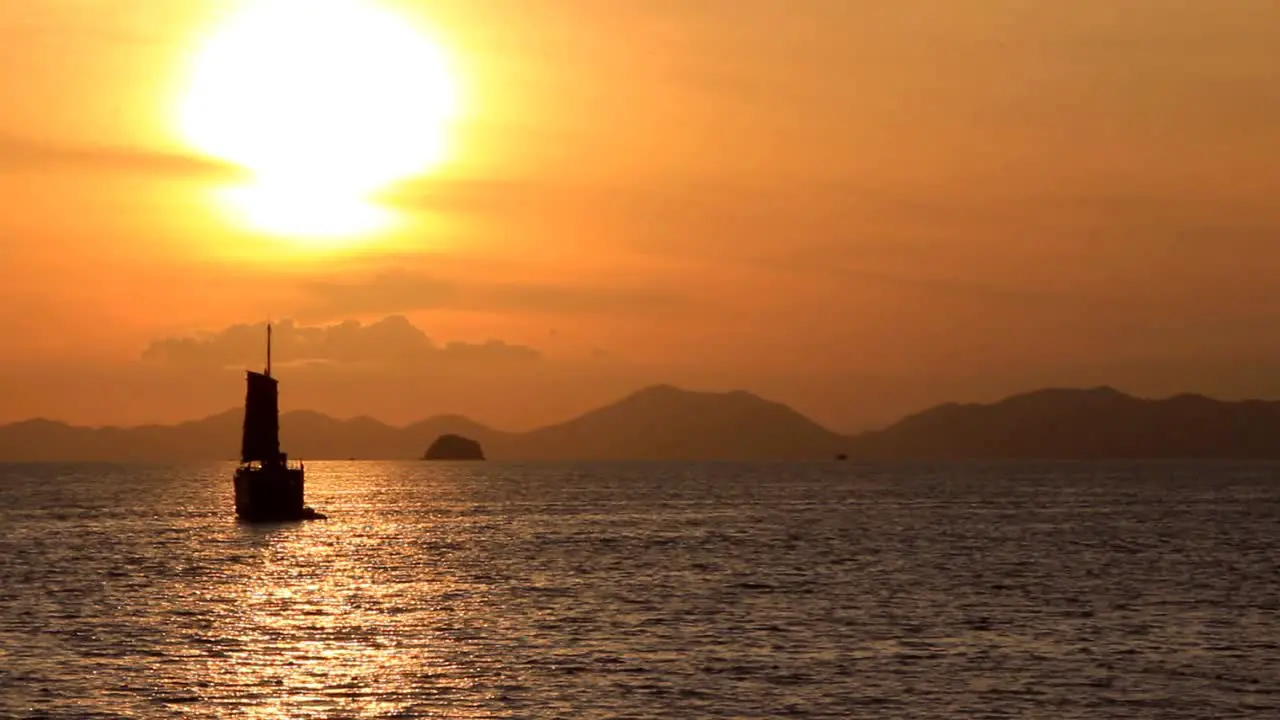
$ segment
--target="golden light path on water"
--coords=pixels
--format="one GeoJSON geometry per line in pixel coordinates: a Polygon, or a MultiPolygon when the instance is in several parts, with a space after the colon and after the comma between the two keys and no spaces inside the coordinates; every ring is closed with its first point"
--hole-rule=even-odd
{"type": "Polygon", "coordinates": [[[247,169],[253,179],[246,184],[218,189],[217,199],[222,208],[252,230],[287,238],[302,248],[324,249],[354,245],[395,225],[396,214],[378,204],[374,196],[399,180],[427,173],[446,159],[449,149],[448,129],[459,110],[457,82],[445,52],[416,18],[377,0],[242,0],[236,10],[209,31],[192,60],[188,82],[178,105],[177,122],[182,136],[197,151],[247,169]]]}
{"type": "Polygon", "coordinates": [[[490,717],[476,700],[496,699],[497,690],[476,686],[481,678],[491,677],[489,665],[470,643],[496,624],[488,591],[449,572],[448,565],[430,563],[436,544],[445,545],[459,507],[449,500],[448,472],[436,488],[439,536],[421,536],[421,519],[374,516],[369,501],[354,488],[397,488],[394,464],[316,464],[313,498],[344,509],[338,521],[257,526],[239,525],[229,540],[238,555],[219,584],[221,619],[207,637],[209,643],[226,646],[226,651],[205,656],[202,676],[219,689],[213,702],[254,718],[329,717],[336,707],[362,717],[406,716],[414,705],[446,703],[451,718],[490,717]],[[328,482],[339,477],[348,490],[328,482]],[[412,535],[416,541],[407,548],[402,542],[412,535]]]}

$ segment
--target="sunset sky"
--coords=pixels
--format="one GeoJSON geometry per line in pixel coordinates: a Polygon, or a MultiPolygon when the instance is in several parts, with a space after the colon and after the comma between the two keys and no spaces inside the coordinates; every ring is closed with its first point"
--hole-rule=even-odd
{"type": "Polygon", "coordinates": [[[983,401],[1045,385],[1112,385],[1134,393],[1280,397],[1280,6],[1275,0],[803,0],[431,0],[6,0],[0,15],[0,422],[38,416],[91,424],[178,421],[230,409],[243,401],[242,368],[261,366],[261,324],[277,321],[283,406],[403,422],[454,411],[511,430],[563,418],[655,381],[714,391],[744,388],[789,404],[837,430],[858,430],[946,400],[983,401]]]}

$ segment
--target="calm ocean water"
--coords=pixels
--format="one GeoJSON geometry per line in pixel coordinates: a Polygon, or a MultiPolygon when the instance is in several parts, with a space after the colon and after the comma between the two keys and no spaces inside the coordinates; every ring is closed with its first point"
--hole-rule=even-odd
{"type": "Polygon", "coordinates": [[[855,718],[859,717],[1176,718],[1280,717],[1280,465],[1011,463],[936,465],[795,464],[433,465],[418,463],[314,463],[308,465],[309,503],[332,515],[329,521],[254,529],[231,517],[231,465],[172,468],[113,466],[0,466],[0,717],[855,718]]]}

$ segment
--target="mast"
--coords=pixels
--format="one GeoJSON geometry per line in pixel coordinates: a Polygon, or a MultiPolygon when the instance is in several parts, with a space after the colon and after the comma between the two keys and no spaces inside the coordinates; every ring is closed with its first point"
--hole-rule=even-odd
{"type": "Polygon", "coordinates": [[[272,327],[270,323],[267,324],[267,349],[265,375],[270,378],[271,375],[272,345],[272,327]]]}

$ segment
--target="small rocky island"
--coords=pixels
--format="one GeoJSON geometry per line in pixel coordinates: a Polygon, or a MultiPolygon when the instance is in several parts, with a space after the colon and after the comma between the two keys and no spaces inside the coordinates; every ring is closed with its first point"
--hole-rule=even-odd
{"type": "Polygon", "coordinates": [[[445,434],[438,437],[427,450],[422,459],[427,460],[484,460],[485,458],[480,442],[455,434],[445,434]]]}

